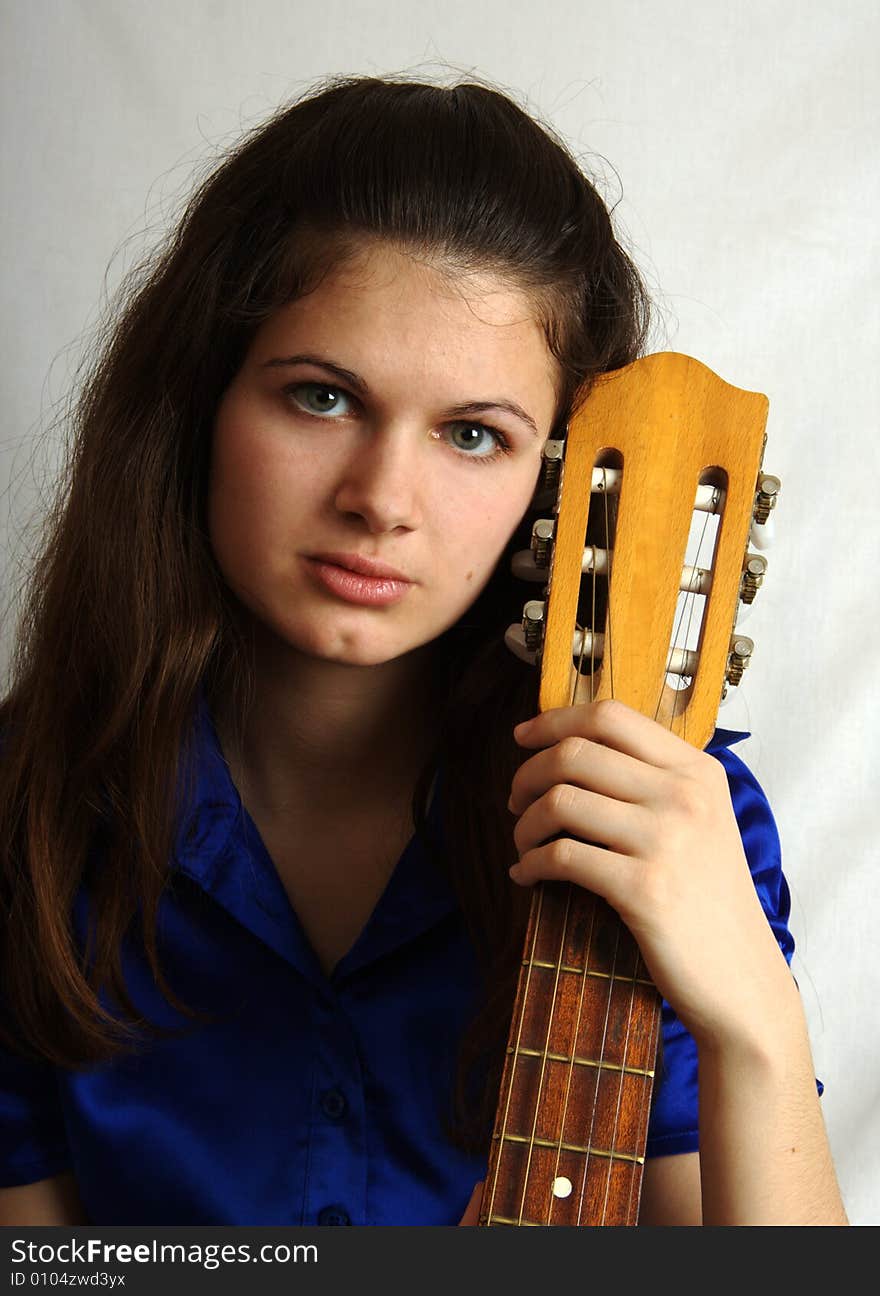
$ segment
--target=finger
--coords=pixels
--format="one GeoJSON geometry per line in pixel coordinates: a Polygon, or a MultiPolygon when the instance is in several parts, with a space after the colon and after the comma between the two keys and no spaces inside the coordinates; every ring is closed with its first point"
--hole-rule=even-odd
{"type": "Polygon", "coordinates": [[[514,830],[514,841],[521,856],[546,842],[556,834],[567,835],[629,855],[647,854],[648,834],[653,818],[642,807],[614,800],[597,793],[567,784],[556,784],[530,805],[520,817],[514,830]]]}
{"type": "Polygon", "coordinates": [[[635,804],[655,801],[662,796],[662,788],[658,784],[656,767],[579,735],[569,735],[525,760],[513,777],[508,808],[513,814],[521,814],[530,804],[556,784],[569,784],[591,790],[619,801],[635,804]]]}
{"type": "Polygon", "coordinates": [[[662,769],[688,764],[700,754],[698,750],[656,721],[616,699],[607,698],[596,702],[581,703],[575,706],[550,708],[513,730],[515,741],[526,748],[544,748],[570,735],[585,737],[662,769]]]}
{"type": "Polygon", "coordinates": [[[627,902],[635,893],[639,864],[629,856],[568,837],[562,837],[529,851],[508,870],[512,880],[521,885],[531,885],[540,881],[567,881],[583,887],[606,900],[627,923],[627,902]]]}

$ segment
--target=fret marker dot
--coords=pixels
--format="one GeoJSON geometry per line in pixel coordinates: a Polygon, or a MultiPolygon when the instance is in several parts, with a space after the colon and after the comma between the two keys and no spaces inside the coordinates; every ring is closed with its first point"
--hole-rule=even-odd
{"type": "Polygon", "coordinates": [[[552,1193],[558,1198],[566,1198],[572,1193],[572,1182],[566,1177],[560,1176],[554,1179],[552,1186],[552,1193]]]}

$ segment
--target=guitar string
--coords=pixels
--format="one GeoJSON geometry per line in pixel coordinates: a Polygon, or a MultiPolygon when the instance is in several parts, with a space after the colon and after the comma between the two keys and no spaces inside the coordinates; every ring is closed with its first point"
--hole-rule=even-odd
{"type": "MultiPolygon", "coordinates": [[[[680,628],[687,608],[688,610],[688,624],[684,637],[683,648],[686,652],[691,629],[698,591],[694,590],[694,578],[692,577],[685,592],[685,598],[679,611],[678,621],[673,632],[671,649],[675,649],[680,628]]],[[[697,551],[694,561],[694,572],[697,572],[710,517],[717,513],[721,495],[720,490],[716,486],[713,491],[711,509],[706,512],[703,523],[703,528],[697,544],[697,551]]],[[[686,688],[676,688],[669,728],[673,727],[680,694],[686,693],[686,688]]],[[[661,683],[653,719],[657,720],[663,699],[664,685],[661,683]]],[[[687,712],[685,709],[682,736],[686,735],[687,712]]],[[[692,682],[693,674],[687,677],[692,682]]]]}
{"type": "MultiPolygon", "coordinates": [[[[535,965],[535,948],[538,944],[538,935],[543,914],[544,889],[542,884],[538,884],[538,905],[535,909],[534,931],[531,935],[531,948],[527,957],[525,983],[522,993],[516,1040],[508,1070],[507,1094],[504,1101],[504,1111],[495,1154],[495,1167],[492,1178],[486,1222],[488,1226],[495,1212],[495,1196],[498,1191],[498,1180],[504,1154],[504,1145],[515,1083],[517,1065],[521,1055],[522,1029],[525,1023],[525,1013],[531,982],[531,974],[535,965]]],[[[526,1169],[522,1182],[522,1197],[520,1205],[520,1217],[517,1222],[522,1224],[522,1204],[524,1204],[529,1176],[526,1169]]],[[[556,513],[559,513],[559,502],[562,486],[562,475],[565,471],[565,464],[563,459],[560,468],[560,477],[556,491],[556,513]]],[[[564,436],[568,437],[569,427],[566,423],[564,436]]],[[[535,1112],[539,1101],[535,1100],[535,1112]]]]}
{"type": "MultiPolygon", "coordinates": [[[[565,1120],[571,1086],[575,1053],[586,988],[586,971],[589,962],[590,942],[587,944],[587,961],[585,965],[578,1010],[577,1022],[570,1052],[569,1065],[557,1150],[554,1180],[558,1177],[562,1143],[564,1139],[565,1120]]],[[[630,1039],[630,1032],[637,974],[640,954],[637,949],[636,962],[630,988],[630,1011],[627,1020],[627,1032],[624,1044],[611,1144],[608,1152],[613,1152],[618,1132],[630,1039]]],[[[616,942],[614,958],[609,984],[609,995],[606,1006],[606,1016],[603,1028],[603,1041],[600,1053],[591,1123],[590,1137],[587,1141],[587,1148],[591,1146],[592,1131],[595,1126],[595,1119],[598,1103],[598,1090],[600,1082],[607,1024],[611,1000],[613,994],[618,951],[616,942]]],[[[684,614],[684,608],[689,606],[688,626],[685,638],[685,645],[690,631],[696,600],[692,581],[688,586],[682,612],[673,634],[673,648],[677,640],[684,614]]],[[[592,701],[595,675],[595,600],[596,578],[594,555],[592,589],[591,656],[590,688],[592,701]]],[[[603,490],[605,513],[605,544],[608,557],[607,574],[609,590],[611,585],[611,559],[610,528],[608,519],[607,482],[603,474],[603,490]]],[[[611,631],[610,596],[607,608],[607,633],[608,651],[606,658],[611,686],[611,696],[613,696],[613,653],[611,631]]],[[[554,1004],[556,996],[568,923],[570,896],[569,890],[563,927],[563,937],[558,958],[554,988],[554,1004]]],[[[612,1160],[609,1156],[606,1180],[606,1187],[601,1220],[604,1224],[613,1166],[612,1160]]],[[[582,637],[579,659],[570,701],[573,702],[584,654],[584,641],[582,637]]],[[[632,1196],[638,1168],[634,1162],[630,1178],[630,1199],[627,1216],[632,1214],[632,1196]]],[[[580,1222],[589,1158],[589,1152],[582,1182],[577,1222],[580,1222]]],[[[651,1037],[654,1031],[658,1001],[655,996],[651,1019],[651,1037]]],[[[532,1144],[530,1139],[529,1162],[527,1166],[523,1190],[523,1203],[525,1198],[531,1156],[532,1144]]],[[[708,523],[708,514],[698,548],[698,555],[702,548],[702,543],[708,523]]],[[[551,1195],[548,1211],[548,1222],[556,1197],[551,1195]]],[[[545,1057],[539,1085],[539,1096],[543,1080],[545,1057]]],[[[675,707],[673,706],[670,728],[675,719],[675,707]]],[[[659,700],[654,719],[659,714],[659,700]]],[[[662,701],[663,684],[661,683],[660,696],[662,701]]],[[[717,491],[713,502],[717,504],[717,491]]]]}
{"type": "MultiPolygon", "coordinates": [[[[568,932],[568,924],[572,895],[572,887],[570,883],[565,888],[565,905],[555,969],[552,999],[549,1007],[544,1045],[541,1057],[541,1065],[534,1108],[534,1117],[528,1143],[528,1151],[523,1177],[518,1221],[521,1225],[528,1189],[529,1177],[534,1149],[535,1135],[545,1075],[548,1071],[550,1038],[556,1001],[561,975],[563,958],[568,932]]],[[[558,1169],[564,1126],[564,1109],[556,1152],[556,1168],[558,1169]]],[[[571,1070],[573,1066],[573,1051],[566,1088],[566,1104],[571,1082],[571,1070]]],[[[552,1192],[547,1210],[547,1223],[550,1216],[555,1197],[552,1192]]],[[[581,640],[581,661],[583,656],[584,640],[581,640]]]]}
{"type": "MultiPolygon", "coordinates": [[[[644,1165],[634,1161],[631,1170],[629,1199],[627,1209],[627,1223],[633,1222],[633,1211],[638,1208],[638,1197],[634,1205],[633,1198],[637,1183],[640,1187],[644,1165]]],[[[647,1133],[650,1115],[650,1102],[641,1104],[640,1109],[641,1120],[637,1135],[637,1147],[645,1148],[647,1140],[647,1133]]],[[[657,1025],[657,1016],[661,1006],[661,997],[658,991],[651,995],[652,1010],[650,1027],[647,1037],[649,1041],[655,1038],[655,1032],[657,1025]]],[[[648,976],[640,951],[636,969],[643,968],[645,976],[648,976]]],[[[652,1065],[656,1071],[656,1056],[652,1065]]],[[[656,1081],[656,1075],[652,1080],[652,1086],[656,1081]]]]}
{"type": "MultiPolygon", "coordinates": [[[[617,1107],[614,1116],[614,1129],[609,1151],[613,1151],[616,1145],[623,1094],[623,1088],[626,1082],[626,1067],[629,1054],[632,1019],[632,1007],[635,1001],[636,978],[639,974],[639,968],[644,966],[642,952],[634,941],[635,953],[635,964],[630,992],[630,1010],[626,1020],[626,1038],[623,1044],[623,1055],[617,1095],[617,1107]]],[[[684,617],[684,608],[689,607],[687,630],[684,634],[684,647],[687,647],[697,595],[689,581],[678,623],[673,632],[673,641],[670,648],[675,648],[684,617]]],[[[644,1170],[634,1160],[630,1174],[630,1197],[626,1212],[627,1222],[631,1220],[634,1207],[632,1196],[636,1184],[644,1170]]],[[[657,990],[652,994],[651,1023],[649,1027],[648,1039],[653,1039],[657,1021],[657,1013],[660,1009],[661,997],[657,990]]],[[[639,1111],[644,1113],[644,1128],[637,1131],[638,1141],[636,1148],[642,1147],[647,1134],[649,1115],[649,1103],[644,1103],[640,1105],[639,1111]]],[[[605,1199],[603,1205],[603,1224],[608,1203],[608,1197],[613,1166],[609,1158],[607,1179],[605,1177],[605,1199]]],[[[700,555],[709,517],[706,515],[694,565],[699,567],[700,555]]],[[[683,689],[676,689],[669,725],[670,729],[674,727],[676,706],[683,689]]],[[[660,695],[653,719],[657,719],[664,691],[664,682],[661,682],[660,695]]]]}
{"type": "Polygon", "coordinates": [[[529,1137],[527,1158],[523,1174],[523,1182],[518,1223],[522,1223],[535,1140],[538,1117],[541,1107],[541,1096],[549,1060],[549,1047],[552,1024],[561,973],[562,958],[567,932],[572,893],[570,883],[565,890],[565,909],[555,971],[552,999],[549,1005],[547,1025],[537,1089],[537,1097],[534,1106],[534,1116],[529,1137]]]}
{"type": "MultiPolygon", "coordinates": [[[[599,1093],[604,1067],[605,1049],[608,1031],[608,1026],[616,979],[615,975],[620,944],[620,927],[616,924],[615,931],[614,948],[609,975],[602,1033],[595,1070],[596,1078],[590,1124],[584,1144],[587,1150],[585,1155],[579,1197],[576,1223],[580,1226],[591,1160],[593,1140],[596,1126],[596,1116],[598,1109],[599,1093]]],[[[586,970],[589,965],[588,960],[585,964],[584,983],[587,979],[586,970]]],[[[597,898],[595,903],[597,907],[602,902],[597,898]]],[[[585,992],[585,984],[582,988],[582,999],[585,992]]],[[[587,950],[587,961],[591,951],[587,950]]]]}
{"type": "MultiPolygon", "coordinates": [[[[586,970],[588,966],[592,937],[592,920],[591,931],[587,946],[587,960],[585,965],[574,1038],[570,1051],[569,1066],[556,1158],[556,1173],[553,1179],[557,1178],[564,1135],[565,1122],[574,1064],[575,1049],[582,1012],[586,986],[586,970]]],[[[553,995],[538,1087],[539,1098],[543,1084],[548,1060],[549,1031],[558,990],[563,955],[567,936],[571,894],[570,883],[567,894],[562,937],[556,964],[553,995]]],[[[618,1128],[623,1089],[625,1081],[630,1034],[630,1025],[636,985],[635,976],[640,955],[638,955],[630,990],[630,1013],[624,1047],[611,1147],[609,1151],[613,1150],[618,1128]]],[[[598,1101],[598,1093],[611,999],[613,993],[619,941],[616,941],[611,975],[609,979],[609,994],[606,1006],[606,1014],[603,1026],[603,1040],[600,1054],[591,1121],[591,1134],[594,1127],[598,1101]]],[[[518,1223],[522,1222],[523,1213],[533,1152],[538,1106],[537,1106],[528,1145],[528,1157],[523,1180],[523,1187],[518,1223]]],[[[592,701],[595,673],[595,599],[596,577],[594,555],[592,591],[591,660],[590,688],[592,701]]],[[[609,541],[607,482],[603,473],[603,491],[604,499],[606,552],[608,556],[607,575],[609,590],[611,583],[611,549],[609,541]]],[[[606,657],[611,687],[611,696],[614,696],[613,685],[613,660],[610,607],[610,596],[607,611],[607,635],[608,651],[606,657]]],[[[695,592],[691,581],[686,591],[685,607],[690,606],[688,625],[685,642],[690,631],[695,604],[695,592]]],[[[511,1084],[508,1091],[504,1123],[505,1130],[512,1096],[512,1073],[517,1063],[518,1047],[511,1067],[511,1084]]],[[[573,702],[584,654],[584,638],[582,638],[579,659],[570,701],[573,702]]],[[[609,1157],[602,1217],[604,1221],[613,1164],[609,1157]]],[[[530,977],[541,914],[539,907],[537,918],[532,952],[530,956],[528,979],[530,977]]],[[[634,1164],[630,1182],[630,1201],[628,1216],[632,1209],[632,1195],[637,1172],[634,1164]]],[[[586,1182],[587,1164],[584,1171],[578,1214],[579,1223],[586,1182]]],[[[496,1172],[493,1179],[492,1202],[497,1188],[498,1169],[497,1164],[503,1145],[503,1135],[501,1147],[496,1162],[496,1172]]],[[[678,635],[684,613],[684,606],[673,636],[673,648],[678,635]]],[[[658,1004],[656,1000],[652,1011],[651,1033],[653,1034],[658,1004]]],[[[550,1200],[548,1211],[548,1221],[556,1198],[554,1194],[550,1200]]],[[[708,514],[698,548],[699,553],[708,523],[708,514]]],[[[521,1037],[523,1023],[522,1016],[519,1025],[518,1044],[521,1037]]],[[[674,720],[675,710],[674,705],[670,727],[674,720]]],[[[713,502],[717,504],[718,494],[717,490],[713,502]]],[[[661,682],[660,695],[662,701],[663,686],[661,682]]],[[[659,700],[654,719],[659,712],[659,700]]]]}
{"type": "MultiPolygon", "coordinates": [[[[510,1110],[517,1065],[520,1058],[520,1045],[525,1018],[525,1009],[534,963],[534,957],[543,911],[544,887],[542,883],[538,887],[538,904],[533,937],[527,965],[526,979],[517,1031],[517,1039],[509,1070],[509,1080],[499,1147],[495,1162],[495,1172],[492,1182],[489,1216],[491,1221],[500,1164],[504,1150],[504,1137],[510,1110]]],[[[527,1153],[525,1169],[522,1175],[522,1192],[517,1223],[521,1225],[529,1182],[529,1172],[534,1148],[535,1132],[537,1128],[540,1103],[540,1092],[548,1059],[548,1044],[553,1014],[552,1003],[544,1045],[538,1085],[538,1093],[535,1097],[535,1116],[527,1144],[527,1153]]],[[[556,961],[556,976],[553,988],[553,1004],[555,1004],[561,969],[561,949],[556,961]]],[[[565,472],[565,463],[562,459],[556,497],[556,512],[559,516],[559,502],[562,486],[562,476],[565,472]]],[[[566,918],[562,927],[562,950],[565,944],[565,934],[568,927],[568,909],[570,901],[570,885],[566,898],[566,918]]],[[[564,433],[568,436],[568,423],[564,433]]]]}
{"type": "MultiPolygon", "coordinates": [[[[698,571],[704,542],[708,529],[710,517],[714,516],[719,504],[720,494],[717,488],[713,488],[712,505],[712,510],[705,513],[701,532],[697,546],[697,551],[694,560],[694,566],[698,571]]],[[[693,579],[687,583],[689,587],[686,594],[685,605],[689,605],[688,624],[685,632],[683,648],[687,651],[687,644],[691,636],[691,628],[696,607],[698,595],[693,589],[693,579]]],[[[681,736],[686,739],[688,709],[684,709],[681,736]]],[[[676,703],[679,695],[684,693],[685,689],[678,689],[676,697],[676,703]]],[[[705,595],[704,600],[704,618],[706,613],[705,595]]],[[[693,674],[689,678],[689,686],[693,680],[693,674]]],[[[709,566],[711,571],[712,564],[710,560],[709,566]]]]}
{"type": "MultiPolygon", "coordinates": [[[[579,1035],[584,1002],[583,984],[582,991],[578,1005],[577,1017],[571,1037],[572,1041],[571,1050],[572,1055],[566,1079],[566,1085],[554,1168],[553,1183],[558,1178],[569,1098],[574,1068],[574,1053],[579,1035]]],[[[587,957],[584,964],[582,977],[584,985],[587,979],[589,963],[589,952],[592,946],[592,939],[597,906],[593,905],[590,912],[590,927],[586,942],[587,957]]],[[[553,1207],[557,1199],[555,1194],[551,1193],[546,1223],[550,1225],[550,1218],[553,1207]]],[[[567,884],[569,900],[571,896],[573,883],[567,884]]]]}
{"type": "MultiPolygon", "coordinates": [[[[543,906],[543,887],[538,887],[538,901],[530,951],[527,963],[526,979],[522,997],[516,1040],[510,1066],[506,1099],[496,1156],[489,1203],[487,1223],[491,1223],[494,1212],[494,1206],[502,1158],[504,1153],[506,1134],[514,1085],[514,1077],[520,1054],[521,1040],[532,970],[534,966],[534,959],[543,906]]],[[[520,1225],[523,1220],[520,1213],[520,1225]]]]}
{"type": "MultiPolygon", "coordinates": [[[[558,1175],[562,1144],[564,1137],[568,1102],[574,1071],[574,1061],[584,1007],[597,905],[594,900],[590,913],[590,928],[583,955],[582,980],[576,1021],[570,1048],[570,1059],[566,1084],[566,1099],[561,1118],[554,1176],[554,1182],[558,1175]]],[[[595,654],[596,644],[594,631],[596,624],[596,545],[592,547],[590,667],[589,689],[591,702],[594,696],[595,676],[595,654]]],[[[586,627],[578,626],[576,617],[576,627],[582,631],[579,655],[572,681],[569,705],[574,705],[583,662],[586,633],[586,627]]],[[[580,1218],[581,1209],[589,1166],[588,1152],[583,1167],[583,1177],[579,1192],[578,1218],[580,1218]]],[[[595,1122],[597,1092],[594,1097],[592,1118],[595,1122]]],[[[607,544],[607,496],[606,492],[606,548],[607,544]]],[[[550,1212],[556,1198],[551,1195],[550,1212]]],[[[590,1146],[589,1137],[585,1143],[586,1148],[590,1146]]],[[[591,494],[592,490],[592,469],[591,474],[591,494]]],[[[597,1087],[599,1073],[597,1069],[597,1087]]]]}
{"type": "MultiPolygon", "coordinates": [[[[538,1089],[534,1104],[534,1119],[528,1141],[526,1163],[522,1177],[522,1189],[517,1223],[521,1225],[528,1190],[529,1176],[535,1144],[535,1134],[541,1103],[541,1093],[549,1058],[549,1043],[554,1009],[561,973],[562,959],[568,927],[568,918],[572,894],[570,883],[565,892],[566,897],[561,939],[556,961],[553,992],[548,1018],[544,1045],[541,1055],[541,1067],[538,1079],[538,1089]]],[[[517,1048],[512,1060],[510,1081],[505,1110],[505,1129],[513,1088],[513,1079],[519,1056],[519,1044],[525,1007],[526,992],[523,996],[523,1002],[518,1029],[517,1048]]],[[[539,887],[539,906],[529,963],[526,986],[529,984],[543,905],[544,884],[539,887]]],[[[557,1168],[561,1145],[561,1140],[557,1150],[557,1168]]],[[[562,483],[561,478],[557,490],[561,490],[562,483]]],[[[552,1210],[552,1196],[548,1212],[552,1210]]]]}
{"type": "Polygon", "coordinates": [[[626,1031],[620,1067],[620,1076],[617,1093],[617,1098],[611,1136],[608,1149],[607,1171],[605,1181],[605,1191],[603,1202],[601,1222],[604,1226],[614,1165],[614,1159],[617,1143],[623,1092],[627,1074],[626,1070],[633,1015],[633,1007],[635,998],[636,980],[639,959],[637,954],[632,972],[632,981],[630,987],[626,1031]]]}
{"type": "MultiPolygon", "coordinates": [[[[599,1104],[599,1088],[608,1033],[608,1023],[614,988],[614,975],[616,971],[619,946],[619,927],[617,930],[608,984],[608,997],[605,1003],[605,1017],[596,1068],[596,1083],[589,1130],[585,1142],[587,1150],[578,1197],[578,1223],[581,1222],[590,1162],[590,1154],[599,1104]]],[[[574,1070],[574,1060],[585,1001],[597,902],[592,907],[590,936],[587,941],[578,1006],[577,1021],[569,1048],[568,1074],[566,1074],[565,1101],[562,1112],[556,1150],[555,1180],[559,1174],[562,1145],[565,1138],[565,1119],[574,1070]]],[[[590,664],[590,701],[595,698],[596,608],[596,576],[594,547],[594,570],[591,589],[590,664]]],[[[607,555],[607,580],[610,588],[610,524],[608,506],[608,481],[603,468],[604,541],[607,555]]],[[[577,665],[574,672],[568,705],[574,704],[585,655],[586,633],[581,640],[577,665]]],[[[565,920],[560,949],[560,963],[568,934],[569,906],[566,902],[565,920]]],[[[547,1214],[548,1222],[556,1199],[552,1194],[547,1214]]],[[[613,667],[607,659],[613,697],[613,667]]],[[[610,606],[607,615],[609,654],[610,645],[610,606]]],[[[558,981],[561,968],[557,965],[556,973],[558,981]]],[[[569,883],[569,901],[573,883],[569,883]]]]}
{"type": "MultiPolygon", "coordinates": [[[[688,610],[688,618],[683,645],[685,650],[690,636],[697,595],[692,578],[688,582],[678,622],[673,632],[672,645],[673,650],[676,645],[686,609],[688,610]]],[[[623,1059],[623,1066],[625,1069],[628,1053],[630,1029],[632,1020],[632,1008],[635,992],[635,980],[631,989],[630,1011],[627,1021],[627,1038],[624,1046],[623,1059]]],[[[693,566],[698,569],[710,515],[707,511],[697,546],[697,551],[693,566]]],[[[618,1094],[618,1106],[614,1126],[614,1141],[616,1141],[619,1115],[625,1078],[625,1070],[622,1070],[618,1094]]],[[[630,1198],[627,1213],[627,1219],[631,1217],[633,1209],[632,1195],[638,1168],[634,1164],[630,1179],[630,1198]]],[[[677,688],[675,694],[668,728],[673,729],[676,715],[676,706],[684,689],[677,688]]],[[[652,996],[651,1038],[653,1034],[660,997],[658,993],[652,996]]],[[[660,708],[665,684],[665,680],[660,683],[658,703],[654,715],[656,721],[660,708]]],[[[713,494],[713,513],[717,510],[719,499],[717,488],[713,494]]],[[[609,1161],[609,1170],[606,1185],[606,1205],[611,1176],[611,1165],[609,1161]]],[[[642,960],[640,952],[637,947],[636,972],[642,960]]],[[[682,733],[683,737],[686,723],[686,710],[682,733]]],[[[641,1140],[642,1130],[638,1131],[641,1140]]],[[[605,1213],[603,1205],[603,1224],[605,1213]]]]}
{"type": "MultiPolygon", "coordinates": [[[[598,902],[595,898],[591,908],[590,929],[583,956],[581,992],[578,1003],[577,1023],[570,1047],[570,1060],[566,1091],[567,1096],[570,1090],[574,1069],[574,1060],[586,994],[594,928],[598,902]]],[[[590,674],[589,679],[590,701],[594,698],[596,664],[595,660],[596,592],[596,547],[594,544],[592,562],[590,629],[590,674]]],[[[579,655],[572,681],[569,706],[575,702],[584,656],[586,628],[578,626],[576,617],[576,625],[582,632],[579,655]]],[[[578,1199],[578,1221],[581,1213],[589,1167],[589,1151],[584,1160],[578,1199]]],[[[562,1143],[564,1139],[566,1108],[563,1112],[559,1134],[560,1143],[557,1152],[556,1170],[557,1175],[562,1143]]],[[[599,1072],[597,1068],[593,1108],[591,1116],[591,1132],[594,1127],[597,1105],[599,1072]]],[[[605,524],[607,549],[607,534],[608,528],[606,491],[606,515],[605,524]]],[[[591,1144],[589,1135],[584,1142],[584,1147],[589,1148],[591,1144]]],[[[592,494],[592,469],[590,469],[590,494],[592,494]]],[[[603,469],[603,487],[605,478],[603,469]]]]}
{"type": "MultiPolygon", "coordinates": [[[[619,924],[615,926],[615,940],[608,981],[605,1015],[596,1063],[596,1076],[589,1130],[584,1140],[586,1150],[578,1202],[577,1225],[581,1223],[592,1155],[592,1150],[604,1065],[609,1018],[615,987],[615,976],[620,945],[621,930],[619,924]]],[[[613,556],[606,473],[603,467],[602,487],[604,518],[604,546],[606,554],[606,642],[609,652],[603,656],[603,663],[608,665],[611,693],[614,697],[611,622],[611,589],[613,556]]],[[[592,646],[595,642],[596,613],[595,608],[596,573],[594,560],[591,612],[591,664],[594,665],[592,646]]],[[[581,1005],[586,995],[587,971],[592,950],[589,944],[585,956],[584,973],[581,991],[581,1005]]],[[[595,698],[595,669],[590,676],[590,701],[595,698]]],[[[574,678],[572,702],[580,673],[579,669],[574,678]]],[[[597,896],[594,900],[594,913],[603,902],[597,896]]]]}
{"type": "MultiPolygon", "coordinates": [[[[591,921],[591,928],[585,951],[576,1028],[569,1047],[568,1073],[566,1079],[566,1093],[557,1140],[554,1182],[558,1175],[565,1125],[568,1098],[571,1088],[579,1027],[586,993],[596,907],[594,903],[591,921]]],[[[605,1015],[596,1069],[596,1081],[590,1127],[585,1143],[587,1148],[591,1147],[596,1118],[602,1069],[620,940],[620,928],[617,926],[611,971],[609,976],[605,1015]]],[[[561,970],[562,955],[566,945],[568,933],[568,922],[573,883],[568,883],[566,893],[566,905],[562,934],[555,972],[554,1003],[561,970]]],[[[596,575],[594,558],[593,566],[590,651],[591,659],[590,689],[592,701],[595,676],[595,611],[596,575]]],[[[603,485],[605,544],[608,557],[607,576],[610,585],[610,554],[607,479],[603,468],[603,485]]],[[[577,666],[572,681],[569,705],[574,703],[584,658],[586,637],[585,632],[582,636],[577,666]]],[[[590,1162],[588,1151],[584,1161],[578,1200],[578,1224],[581,1218],[590,1162]]],[[[536,1104],[536,1124],[553,1011],[551,1004],[543,1063],[536,1104]]],[[[523,1186],[523,1202],[526,1195],[531,1158],[531,1142],[530,1153],[523,1186]]],[[[555,1194],[551,1194],[547,1210],[547,1223],[556,1199],[555,1194]]]]}
{"type": "MultiPolygon", "coordinates": [[[[617,1142],[623,1095],[623,1088],[626,1084],[626,1069],[629,1056],[632,1020],[632,1008],[635,1002],[636,977],[643,960],[638,946],[634,941],[635,957],[635,966],[632,970],[632,983],[630,987],[630,1005],[626,1020],[626,1033],[617,1090],[617,1104],[614,1113],[613,1132],[608,1151],[613,1154],[617,1142]]],[[[688,609],[687,629],[684,633],[683,648],[687,648],[697,596],[693,588],[693,582],[689,580],[680,611],[678,622],[674,627],[671,649],[677,647],[686,609],[688,609]]],[[[613,1170],[613,1158],[609,1156],[601,1221],[604,1225],[613,1170]]],[[[627,1205],[627,1222],[632,1217],[632,1194],[639,1171],[637,1163],[632,1163],[630,1175],[630,1199],[627,1205]]],[[[657,1011],[660,996],[655,992],[652,996],[651,1033],[647,1038],[652,1038],[657,1018],[657,1011]]],[[[684,692],[684,688],[676,688],[669,723],[670,731],[674,726],[680,694],[684,692]]],[[[699,568],[700,554],[709,518],[706,514],[695,561],[695,568],[699,568]]],[[[665,684],[665,678],[661,683],[654,719],[658,718],[665,684]]],[[[645,1113],[645,1135],[647,1135],[647,1124],[649,1113],[648,1103],[639,1108],[645,1113]]],[[[643,1129],[637,1132],[642,1137],[643,1129]]]]}

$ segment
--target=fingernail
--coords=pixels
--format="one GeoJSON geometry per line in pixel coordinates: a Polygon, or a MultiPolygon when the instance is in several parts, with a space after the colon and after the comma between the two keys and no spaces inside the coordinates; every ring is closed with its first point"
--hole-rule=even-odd
{"type": "Polygon", "coordinates": [[[531,719],[522,722],[516,725],[513,730],[514,737],[518,737],[525,733],[532,724],[532,720],[531,719]]]}

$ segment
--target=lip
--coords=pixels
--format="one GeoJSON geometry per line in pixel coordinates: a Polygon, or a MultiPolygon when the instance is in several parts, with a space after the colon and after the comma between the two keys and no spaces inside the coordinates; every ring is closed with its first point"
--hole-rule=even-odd
{"type": "Polygon", "coordinates": [[[356,555],[305,555],[305,563],[313,578],[324,590],[345,602],[361,606],[382,607],[395,603],[402,599],[414,583],[404,578],[375,573],[378,567],[383,574],[393,569],[356,555]],[[366,573],[345,565],[336,560],[344,557],[349,562],[357,561],[359,565],[373,567],[372,573],[366,573]]]}
{"type": "Polygon", "coordinates": [[[353,553],[338,553],[332,552],[307,555],[311,560],[331,564],[365,576],[384,579],[411,583],[405,575],[397,570],[376,560],[353,553]]]}

